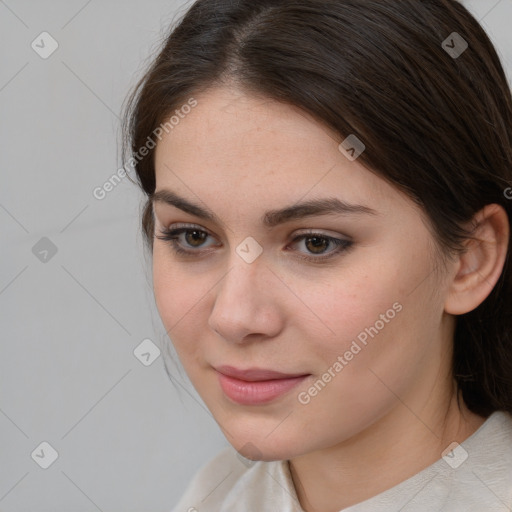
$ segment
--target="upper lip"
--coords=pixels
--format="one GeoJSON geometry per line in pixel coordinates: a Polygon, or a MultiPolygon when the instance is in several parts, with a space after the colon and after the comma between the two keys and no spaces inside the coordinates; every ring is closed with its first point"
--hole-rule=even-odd
{"type": "Polygon", "coordinates": [[[227,376],[246,381],[255,381],[274,380],[298,377],[307,375],[309,374],[288,374],[267,369],[251,368],[243,370],[228,365],[225,365],[214,368],[219,372],[227,376]]]}

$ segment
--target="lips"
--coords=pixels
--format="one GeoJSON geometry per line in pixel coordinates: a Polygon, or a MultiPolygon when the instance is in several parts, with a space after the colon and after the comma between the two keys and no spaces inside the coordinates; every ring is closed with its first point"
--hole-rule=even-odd
{"type": "Polygon", "coordinates": [[[307,378],[310,374],[288,374],[271,370],[252,368],[244,370],[239,369],[229,366],[221,366],[216,368],[218,375],[220,385],[224,394],[234,402],[243,405],[256,405],[270,402],[285,394],[307,378]]]}
{"type": "Polygon", "coordinates": [[[252,368],[245,370],[238,369],[231,366],[220,366],[215,369],[220,373],[236,379],[251,382],[258,381],[287,379],[301,377],[308,374],[290,374],[264,369],[252,368]]]}

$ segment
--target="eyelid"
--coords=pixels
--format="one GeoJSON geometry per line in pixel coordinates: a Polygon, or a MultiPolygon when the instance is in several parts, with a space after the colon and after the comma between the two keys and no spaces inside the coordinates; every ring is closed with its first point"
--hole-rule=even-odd
{"type": "Polygon", "coordinates": [[[313,228],[305,228],[294,231],[293,238],[297,236],[308,235],[319,235],[328,238],[345,239],[350,242],[350,236],[346,235],[329,230],[320,228],[317,229],[313,228]]]}
{"type": "Polygon", "coordinates": [[[161,227],[166,231],[174,231],[182,229],[185,230],[191,230],[191,231],[195,230],[203,232],[207,234],[212,237],[217,239],[217,236],[213,234],[210,230],[200,225],[192,223],[186,223],[180,222],[182,223],[174,223],[166,227],[161,227]]]}
{"type": "MultiPolygon", "coordinates": [[[[306,235],[317,235],[328,238],[335,238],[333,239],[341,238],[351,242],[350,237],[334,232],[330,230],[326,230],[321,228],[304,228],[295,231],[291,238],[293,240],[299,236],[306,235]]],[[[211,231],[203,226],[197,224],[191,223],[174,223],[169,226],[164,228],[163,224],[159,223],[159,224],[162,229],[173,230],[184,228],[191,229],[191,230],[196,229],[199,231],[203,231],[212,237],[217,238],[211,231]]]]}

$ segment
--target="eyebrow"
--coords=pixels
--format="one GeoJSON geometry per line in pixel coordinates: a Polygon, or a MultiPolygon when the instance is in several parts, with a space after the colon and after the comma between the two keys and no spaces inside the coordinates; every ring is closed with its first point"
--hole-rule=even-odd
{"type": "MultiPolygon", "coordinates": [[[[300,203],[293,204],[282,209],[266,211],[262,217],[262,224],[269,228],[288,222],[309,217],[333,214],[352,215],[377,215],[376,211],[366,206],[353,204],[342,201],[334,197],[329,198],[315,199],[300,203]]],[[[218,216],[209,209],[195,204],[171,191],[166,189],[162,189],[151,194],[149,198],[153,203],[158,202],[173,206],[187,213],[212,222],[222,224],[218,216]]]]}

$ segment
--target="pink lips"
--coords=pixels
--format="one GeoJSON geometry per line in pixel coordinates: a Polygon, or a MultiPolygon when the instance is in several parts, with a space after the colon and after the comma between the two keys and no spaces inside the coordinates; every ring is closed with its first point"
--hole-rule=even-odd
{"type": "Polygon", "coordinates": [[[224,393],[232,400],[237,403],[244,405],[256,405],[272,401],[290,390],[310,375],[306,374],[296,374],[294,375],[268,370],[253,368],[245,370],[240,370],[230,366],[222,366],[215,368],[219,373],[219,379],[220,385],[224,393]]]}

